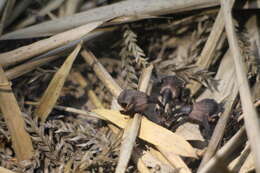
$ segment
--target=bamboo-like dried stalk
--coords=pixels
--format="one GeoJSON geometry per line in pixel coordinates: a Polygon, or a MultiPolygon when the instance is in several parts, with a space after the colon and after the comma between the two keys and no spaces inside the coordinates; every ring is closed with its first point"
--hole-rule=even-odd
{"type": "Polygon", "coordinates": [[[32,159],[33,155],[33,148],[31,139],[29,135],[25,130],[25,123],[23,117],[22,119],[22,114],[15,97],[12,91],[11,84],[8,80],[4,73],[4,72],[1,66],[0,67],[0,108],[6,123],[11,136],[12,142],[12,146],[15,152],[16,156],[19,161],[32,159]]]}
{"type": "Polygon", "coordinates": [[[24,46],[8,52],[0,54],[0,63],[2,66],[6,66],[14,64],[28,59],[52,49],[53,49],[66,44],[70,42],[78,39],[90,32],[103,23],[102,21],[98,21],[96,22],[90,23],[71,30],[61,33],[47,39],[41,40],[26,46],[24,46]]]}
{"type": "Polygon", "coordinates": [[[232,155],[235,150],[243,144],[246,140],[245,128],[243,126],[224,146],[219,150],[218,151],[213,158],[209,159],[211,160],[205,164],[198,172],[199,173],[210,173],[221,172],[220,168],[226,169],[227,167],[228,162],[230,162],[231,161],[229,156],[232,155]]]}
{"type": "Polygon", "coordinates": [[[199,166],[198,170],[199,170],[210,160],[217,150],[218,147],[224,134],[226,126],[230,116],[230,111],[231,113],[233,103],[235,99],[234,95],[233,98],[229,98],[225,105],[225,110],[218,121],[218,122],[214,130],[213,134],[211,138],[207,149],[205,155],[204,153],[203,158],[199,166]]]}
{"type": "MultiPolygon", "coordinates": [[[[223,14],[220,10],[219,12],[214,23],[213,27],[202,51],[200,57],[199,56],[197,63],[196,61],[196,66],[201,69],[208,69],[211,63],[214,59],[214,53],[218,43],[224,30],[224,25],[223,14]]],[[[190,87],[193,94],[196,93],[201,86],[201,83],[196,82],[192,82],[191,87],[190,87]]],[[[234,0],[230,0],[229,2],[232,7],[234,3],[234,0]]]]}
{"type": "Polygon", "coordinates": [[[98,77],[104,84],[109,90],[112,94],[113,96],[117,97],[122,91],[122,90],[119,85],[115,82],[111,76],[106,70],[101,63],[98,62],[98,61],[93,54],[89,51],[85,49],[86,50],[81,51],[81,54],[88,65],[89,64],[91,66],[98,77]]]}
{"type": "Polygon", "coordinates": [[[0,24],[0,36],[1,36],[3,31],[6,24],[7,18],[8,17],[10,13],[12,8],[13,8],[14,5],[16,0],[8,0],[5,6],[5,8],[1,17],[0,24]]]}
{"type": "Polygon", "coordinates": [[[67,0],[65,6],[65,14],[63,15],[68,16],[73,15],[77,10],[82,2],[82,0],[67,0]]]}
{"type": "Polygon", "coordinates": [[[43,58],[45,59],[40,59],[26,63],[22,64],[11,69],[6,71],[5,73],[8,79],[11,80],[12,80],[21,76],[35,69],[36,68],[48,63],[49,62],[53,61],[59,58],[59,56],[50,56],[52,57],[43,58]]]}
{"type": "MultiPolygon", "coordinates": [[[[116,170],[116,173],[124,173],[126,169],[131,156],[131,154],[133,150],[136,138],[138,134],[142,118],[142,115],[140,114],[135,114],[133,119],[129,121],[127,127],[124,132],[123,139],[121,145],[120,151],[119,160],[116,170]]],[[[144,69],[143,69],[139,83],[138,90],[143,91],[141,92],[146,92],[147,90],[150,79],[152,73],[153,67],[152,65],[151,65],[144,69]]]]}
{"type": "Polygon", "coordinates": [[[50,12],[58,8],[64,1],[65,0],[51,0],[53,1],[49,1],[49,3],[40,10],[39,11],[37,14],[29,16],[29,17],[22,21],[17,25],[16,24],[15,29],[18,29],[23,28],[32,24],[36,22],[37,18],[37,16],[44,16],[48,14],[50,12]]]}
{"type": "MultiPolygon", "coordinates": [[[[254,107],[247,78],[246,73],[245,67],[239,47],[235,32],[234,25],[232,19],[230,3],[224,0],[221,0],[221,4],[223,15],[224,13],[225,27],[229,44],[232,54],[235,65],[237,79],[238,81],[239,90],[242,106],[245,117],[244,116],[245,125],[251,148],[255,158],[255,163],[260,163],[260,150],[259,146],[260,142],[260,125],[258,116],[254,107]]],[[[256,172],[260,172],[260,164],[256,164],[256,172]]]]}
{"type": "Polygon", "coordinates": [[[61,67],[55,74],[48,87],[45,91],[40,101],[40,103],[36,110],[35,111],[35,115],[39,117],[40,118],[42,123],[46,120],[49,114],[53,108],[60,94],[62,88],[65,82],[66,78],[69,73],[73,63],[77,56],[81,48],[82,44],[83,43],[81,43],[77,45],[77,46],[71,54],[70,54],[61,67]]]}
{"type": "Polygon", "coordinates": [[[4,6],[6,2],[6,0],[2,0],[1,2],[0,0],[0,13],[1,13],[4,6]]]}
{"type": "Polygon", "coordinates": [[[6,22],[6,27],[7,27],[11,24],[12,24],[13,21],[17,19],[17,17],[19,17],[21,13],[25,11],[23,10],[26,10],[29,5],[34,1],[32,0],[23,0],[25,1],[20,1],[16,6],[12,12],[11,16],[6,22]]]}
{"type": "Polygon", "coordinates": [[[232,171],[230,172],[240,172],[241,169],[247,159],[250,155],[251,154],[249,144],[247,143],[245,147],[239,156],[229,164],[228,168],[232,171]]]}
{"type": "Polygon", "coordinates": [[[137,0],[133,1],[131,0],[127,0],[110,5],[89,10],[85,12],[78,13],[74,15],[47,22],[30,27],[7,34],[0,39],[16,39],[37,37],[46,36],[59,33],[69,29],[95,21],[105,21],[116,17],[129,16],[152,16],[161,15],[186,11],[215,6],[220,5],[218,0],[164,0],[143,0],[141,1],[137,0]]]}

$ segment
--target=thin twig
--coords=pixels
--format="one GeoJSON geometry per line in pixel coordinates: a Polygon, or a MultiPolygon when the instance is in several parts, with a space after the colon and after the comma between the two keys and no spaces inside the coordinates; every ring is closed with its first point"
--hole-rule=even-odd
{"type": "MultiPolygon", "coordinates": [[[[239,48],[238,43],[235,32],[234,25],[232,20],[231,9],[229,2],[224,0],[221,0],[221,4],[223,15],[224,13],[225,27],[229,44],[233,57],[234,62],[235,64],[236,74],[238,82],[240,96],[242,105],[243,111],[245,115],[244,119],[245,121],[245,125],[250,144],[250,146],[254,155],[255,163],[260,163],[260,150],[259,146],[260,142],[260,128],[259,119],[254,106],[253,103],[247,78],[245,71],[245,65],[243,61],[241,53],[239,48]]],[[[256,172],[260,172],[260,164],[256,164],[256,172]]]]}
{"type": "MultiPolygon", "coordinates": [[[[129,121],[127,127],[124,132],[123,139],[120,150],[119,161],[116,169],[116,173],[124,173],[126,169],[131,156],[131,154],[133,150],[136,138],[138,134],[141,122],[142,116],[141,114],[135,114],[133,119],[129,121]]],[[[154,66],[150,65],[142,71],[142,73],[141,77],[139,81],[138,90],[143,91],[141,92],[146,92],[147,90],[150,79],[152,73],[153,67],[154,66]]]]}
{"type": "Polygon", "coordinates": [[[55,60],[60,57],[56,55],[57,56],[52,56],[42,59],[40,59],[33,61],[25,63],[10,69],[5,72],[6,75],[9,80],[12,80],[21,76],[28,73],[36,68],[55,60]]]}

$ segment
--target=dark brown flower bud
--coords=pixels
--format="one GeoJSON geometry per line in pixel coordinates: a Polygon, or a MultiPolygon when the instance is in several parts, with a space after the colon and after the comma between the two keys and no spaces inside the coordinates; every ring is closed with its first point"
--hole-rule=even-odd
{"type": "Polygon", "coordinates": [[[118,100],[119,105],[123,108],[124,108],[126,114],[132,115],[135,113],[141,113],[145,111],[148,105],[149,99],[147,94],[140,91],[133,90],[129,89],[125,90],[123,90],[118,97],[117,102],[118,100]]]}
{"type": "Polygon", "coordinates": [[[185,87],[185,82],[176,76],[167,76],[163,78],[162,79],[161,83],[161,88],[160,93],[162,96],[162,102],[164,106],[168,101],[173,100],[180,98],[181,94],[181,90],[185,87]]]}
{"type": "Polygon", "coordinates": [[[128,89],[127,90],[123,90],[118,97],[117,102],[118,100],[119,105],[123,107],[124,109],[123,113],[128,115],[132,116],[136,113],[139,113],[144,115],[150,120],[154,122],[159,124],[160,123],[160,119],[158,113],[155,109],[155,105],[157,102],[157,100],[156,99],[149,96],[146,93],[139,91],[128,89]]]}
{"type": "Polygon", "coordinates": [[[192,106],[192,110],[188,116],[194,120],[201,122],[205,119],[210,120],[208,119],[214,115],[218,115],[217,114],[222,111],[221,105],[217,103],[214,99],[204,99],[200,101],[193,104],[195,105],[192,106]]]}

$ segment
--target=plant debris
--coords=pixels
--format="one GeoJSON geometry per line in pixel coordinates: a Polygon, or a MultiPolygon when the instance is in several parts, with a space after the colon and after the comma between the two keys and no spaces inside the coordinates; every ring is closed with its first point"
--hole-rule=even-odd
{"type": "Polygon", "coordinates": [[[260,127],[258,119],[260,101],[260,57],[259,16],[256,12],[259,7],[254,1],[231,1],[193,0],[189,1],[175,0],[164,1],[148,0],[133,1],[111,0],[53,0],[22,1],[2,0],[0,4],[0,64],[2,69],[0,83],[1,110],[0,121],[0,171],[32,173],[51,172],[77,173],[110,172],[144,173],[153,172],[157,173],[172,172],[188,173],[195,172],[201,173],[218,171],[243,173],[252,171],[259,172],[260,149],[256,141],[260,141],[260,127]]]}

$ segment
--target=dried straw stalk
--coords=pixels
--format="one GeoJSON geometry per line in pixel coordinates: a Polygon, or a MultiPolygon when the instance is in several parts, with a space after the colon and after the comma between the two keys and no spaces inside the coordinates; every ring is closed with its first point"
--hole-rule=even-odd
{"type": "MultiPolygon", "coordinates": [[[[120,151],[119,160],[116,170],[116,173],[123,173],[125,172],[133,150],[135,143],[136,138],[138,134],[142,118],[142,115],[138,114],[135,114],[133,119],[129,121],[127,127],[124,132],[123,138],[120,151]]],[[[152,64],[142,71],[141,77],[139,81],[138,90],[143,91],[141,92],[146,92],[148,87],[153,68],[152,64]]]]}
{"type": "Polygon", "coordinates": [[[31,159],[33,156],[33,148],[31,139],[29,135],[25,130],[25,125],[23,117],[22,119],[22,114],[17,102],[17,101],[12,91],[11,84],[8,80],[1,66],[0,67],[0,108],[3,115],[9,131],[11,135],[13,149],[14,149],[16,156],[19,161],[31,159]]]}
{"type": "MultiPolygon", "coordinates": [[[[250,146],[254,155],[255,163],[260,163],[260,146],[259,148],[260,140],[260,128],[259,119],[254,106],[253,103],[247,78],[246,73],[245,66],[238,44],[237,38],[235,32],[234,25],[232,20],[231,9],[229,2],[224,0],[221,0],[221,3],[222,11],[224,15],[225,27],[229,44],[233,57],[234,62],[235,64],[236,74],[238,82],[240,96],[243,110],[244,114],[245,125],[250,144],[250,146]]],[[[256,171],[260,173],[260,164],[256,164],[256,171]]]]}

